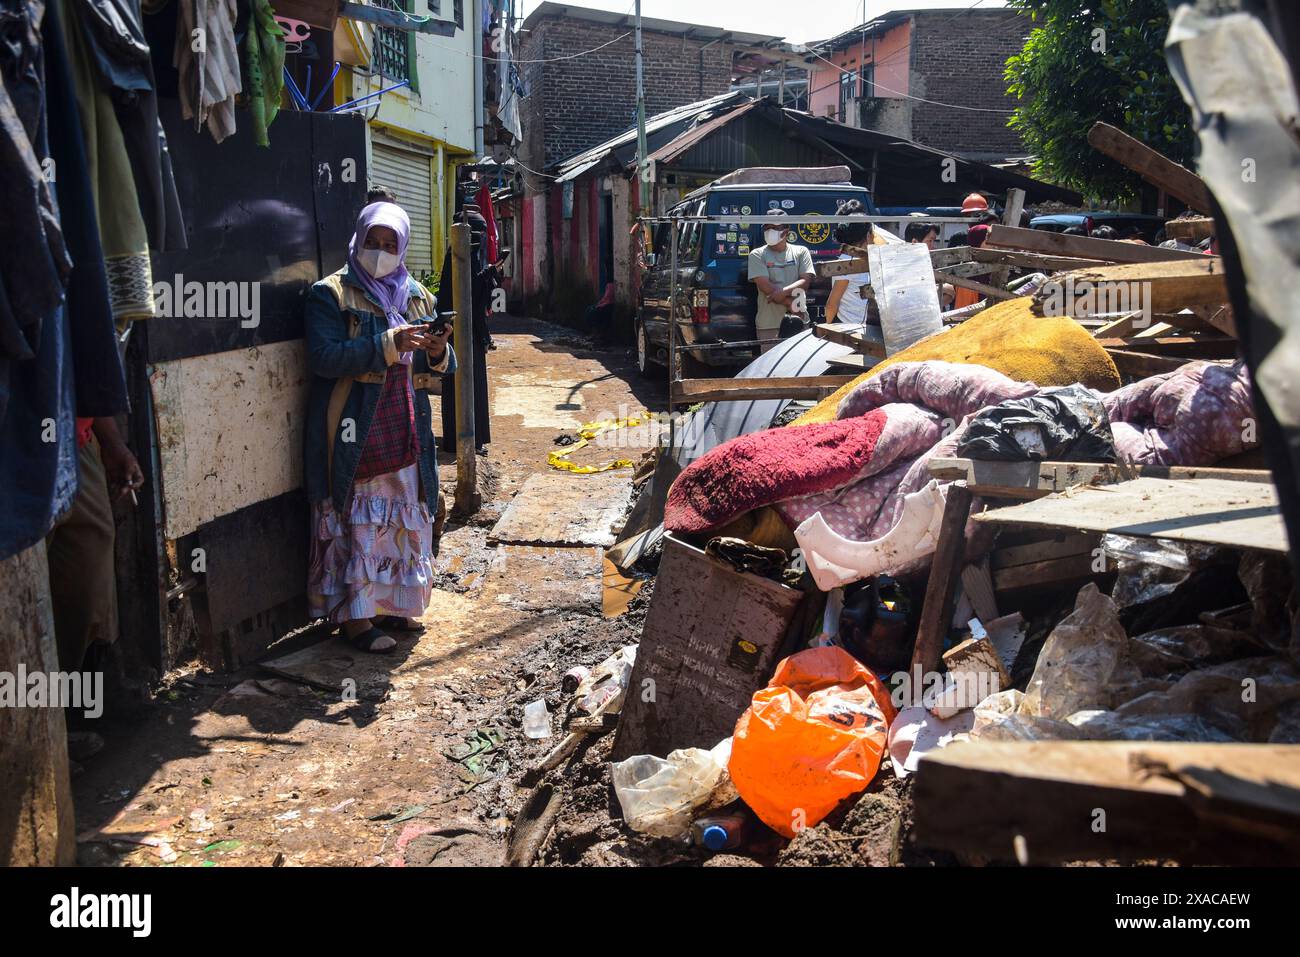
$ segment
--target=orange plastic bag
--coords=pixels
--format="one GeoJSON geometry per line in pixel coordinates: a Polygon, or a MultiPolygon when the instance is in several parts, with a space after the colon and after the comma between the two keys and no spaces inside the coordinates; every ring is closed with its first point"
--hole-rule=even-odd
{"type": "Polygon", "coordinates": [[[770,827],[789,838],[805,826],[815,826],[845,798],[865,789],[878,771],[887,738],[887,730],[895,715],[887,688],[866,668],[839,647],[821,647],[798,652],[779,663],[769,685],[753,695],[751,704],[738,721],[733,740],[729,769],[734,784],[746,804],[770,827]]]}

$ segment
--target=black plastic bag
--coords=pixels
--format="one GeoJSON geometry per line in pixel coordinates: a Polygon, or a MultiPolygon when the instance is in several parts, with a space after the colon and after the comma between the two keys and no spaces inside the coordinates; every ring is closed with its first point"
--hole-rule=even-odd
{"type": "Polygon", "coordinates": [[[1115,461],[1114,445],[1107,415],[1100,399],[1086,387],[1077,384],[1065,387],[1044,389],[1032,396],[1007,401],[983,410],[973,417],[957,450],[959,456],[975,459],[1007,461],[1115,461]]]}

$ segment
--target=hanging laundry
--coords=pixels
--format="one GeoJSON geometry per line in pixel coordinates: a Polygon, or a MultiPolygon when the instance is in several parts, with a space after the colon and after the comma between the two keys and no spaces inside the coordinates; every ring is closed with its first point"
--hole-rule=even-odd
{"type": "Polygon", "coordinates": [[[82,35],[97,75],[99,88],[109,95],[122,134],[150,247],[157,251],[185,250],[187,242],[165,133],[159,118],[154,71],[148,41],[145,37],[140,0],[76,0],[71,9],[82,25],[82,35]]]}
{"type": "Polygon", "coordinates": [[[268,128],[277,115],[284,83],[284,64],[286,52],[285,32],[275,20],[273,10],[268,0],[252,0],[252,11],[245,39],[245,55],[248,81],[246,85],[256,145],[269,146],[268,128]]]}
{"type": "Polygon", "coordinates": [[[179,72],[178,90],[183,118],[195,120],[196,131],[206,124],[215,141],[219,143],[235,131],[235,97],[241,90],[239,59],[234,32],[237,11],[236,0],[176,0],[178,8],[173,64],[179,72]]]}
{"type": "Polygon", "coordinates": [[[33,359],[39,346],[42,321],[51,315],[62,300],[72,265],[64,240],[53,193],[42,166],[45,125],[44,84],[40,30],[45,4],[2,0],[0,11],[13,24],[0,51],[0,201],[4,204],[8,234],[5,253],[0,259],[0,419],[8,399],[10,362],[33,359]]]}
{"type": "Polygon", "coordinates": [[[86,151],[86,161],[93,193],[113,315],[118,322],[152,317],[155,312],[147,234],[124,135],[111,99],[94,63],[84,24],[72,0],[61,0],[60,8],[86,151]]]}

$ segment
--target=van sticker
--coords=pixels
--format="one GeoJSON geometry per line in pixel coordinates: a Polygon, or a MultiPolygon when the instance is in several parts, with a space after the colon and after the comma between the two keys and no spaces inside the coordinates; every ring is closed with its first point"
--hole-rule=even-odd
{"type": "MultiPolygon", "coordinates": [[[[825,223],[802,223],[797,226],[797,233],[800,238],[811,245],[820,245],[827,239],[830,233],[830,225],[825,223]]],[[[817,213],[807,213],[811,217],[821,215],[817,213]]]]}
{"type": "Polygon", "coordinates": [[[773,199],[768,200],[768,209],[774,209],[779,208],[780,204],[779,200],[773,199]]]}
{"type": "Polygon", "coordinates": [[[748,205],[742,205],[739,210],[741,215],[748,215],[752,213],[752,208],[748,205]]]}
{"type": "Polygon", "coordinates": [[[786,199],[781,202],[781,207],[785,209],[792,209],[794,206],[794,201],[791,199],[786,199]]]}
{"type": "Polygon", "coordinates": [[[730,231],[726,234],[726,238],[728,242],[736,242],[738,238],[738,235],[736,231],[730,231]]]}
{"type": "Polygon", "coordinates": [[[721,255],[725,255],[727,251],[726,243],[718,243],[716,251],[716,254],[721,255]]]}
{"type": "Polygon", "coordinates": [[[747,256],[750,251],[750,246],[745,244],[740,244],[738,247],[738,255],[747,256]]]}

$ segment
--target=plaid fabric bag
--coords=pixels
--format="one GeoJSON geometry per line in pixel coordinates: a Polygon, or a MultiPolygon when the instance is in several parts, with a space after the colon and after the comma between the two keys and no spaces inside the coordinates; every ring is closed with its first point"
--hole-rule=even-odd
{"type": "Polygon", "coordinates": [[[379,400],[361,454],[353,481],[362,481],[403,468],[417,461],[419,452],[419,444],[415,426],[413,396],[407,365],[396,364],[389,367],[379,400]]]}

